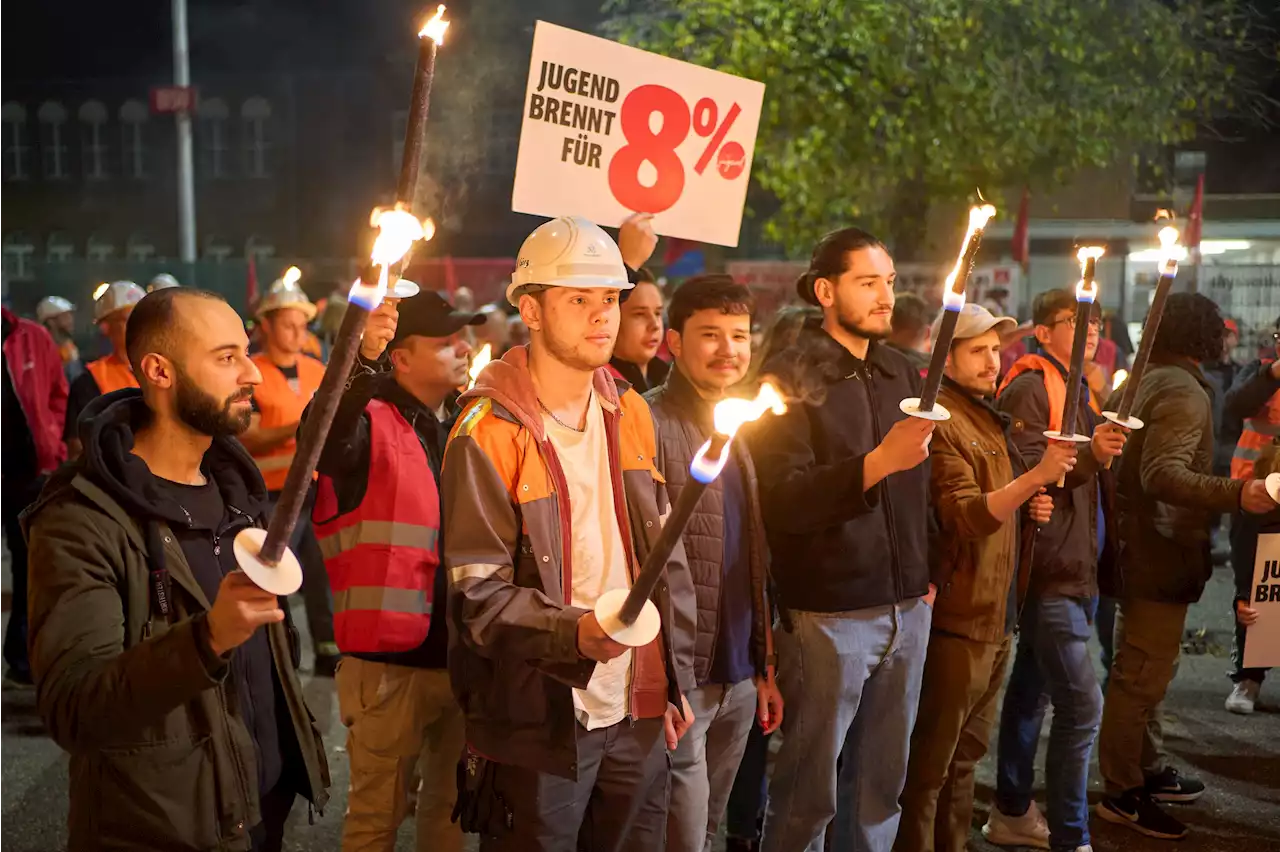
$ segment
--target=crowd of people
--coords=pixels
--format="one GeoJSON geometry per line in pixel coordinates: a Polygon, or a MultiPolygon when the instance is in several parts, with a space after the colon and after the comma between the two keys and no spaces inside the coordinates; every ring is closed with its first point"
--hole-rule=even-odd
{"type": "MultiPolygon", "coordinates": [[[[752,291],[725,274],[697,275],[667,295],[644,266],[657,242],[647,216],[632,217],[615,238],[580,216],[545,222],[522,244],[502,309],[425,291],[373,311],[336,410],[295,538],[317,674],[334,674],[350,766],[343,850],[389,850],[412,815],[419,849],[457,850],[475,832],[482,850],[707,850],[721,833],[740,850],[964,850],[974,812],[975,769],[995,736],[998,788],[982,834],[997,846],[1091,850],[1087,780],[1096,746],[1106,790],[1095,815],[1154,838],[1181,839],[1188,829],[1165,804],[1194,802],[1206,791],[1161,749],[1162,700],[1176,671],[1188,605],[1200,598],[1214,565],[1214,529],[1229,529],[1238,627],[1228,711],[1252,713],[1265,672],[1242,665],[1257,537],[1280,529],[1280,514],[1262,479],[1280,467],[1280,362],[1273,353],[1240,368],[1223,364],[1230,327],[1211,300],[1188,292],[1171,295],[1133,409],[1145,427],[1131,433],[1102,419],[1107,383],[1083,382],[1077,422],[1062,423],[1077,312],[1070,290],[1040,293],[1027,326],[975,303],[961,310],[938,401],[951,416],[939,423],[903,415],[901,401],[919,395],[934,317],[922,298],[896,293],[894,259],[875,235],[848,227],[820,239],[790,307],[760,318],[752,291]],[[594,611],[602,595],[631,588],[714,428],[714,404],[769,381],[785,394],[788,410],[744,427],[697,505],[650,598],[661,618],[658,638],[637,648],[618,641],[594,611]],[[1036,748],[1051,705],[1043,811],[1035,800],[1036,748]],[[1096,630],[1105,647],[1101,684],[1087,644],[1096,630]],[[496,357],[473,378],[470,359],[483,341],[496,357]],[[1076,445],[1044,437],[1066,428],[1089,439],[1076,445]]],[[[280,849],[298,797],[323,816],[330,784],[326,752],[302,690],[299,638],[287,604],[238,571],[235,534],[270,519],[325,368],[310,330],[318,310],[294,281],[281,278],[255,307],[255,340],[222,297],[169,281],[109,284],[93,302],[109,353],[81,365],[64,299],[45,299],[34,322],[4,310],[5,535],[14,560],[14,606],[3,648],[10,681],[33,683],[46,729],[71,758],[70,848],[280,849]]],[[[1096,356],[1103,318],[1089,319],[1087,360],[1096,356]]]]}

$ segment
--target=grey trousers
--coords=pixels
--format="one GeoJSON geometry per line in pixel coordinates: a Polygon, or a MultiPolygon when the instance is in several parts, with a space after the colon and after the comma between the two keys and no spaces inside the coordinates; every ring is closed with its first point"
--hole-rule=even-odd
{"type": "Polygon", "coordinates": [[[520,767],[499,765],[494,786],[512,816],[512,828],[501,835],[481,837],[480,852],[653,852],[664,848],[670,784],[670,757],[667,751],[662,718],[620,722],[610,727],[590,731],[578,726],[578,777],[576,781],[520,767]]]}
{"type": "Polygon", "coordinates": [[[729,797],[756,713],[756,688],[751,678],[732,685],[705,685],[686,695],[695,718],[694,724],[681,740],[672,757],[671,800],[667,823],[667,852],[709,852],[714,838],[718,835],[729,797]]]}

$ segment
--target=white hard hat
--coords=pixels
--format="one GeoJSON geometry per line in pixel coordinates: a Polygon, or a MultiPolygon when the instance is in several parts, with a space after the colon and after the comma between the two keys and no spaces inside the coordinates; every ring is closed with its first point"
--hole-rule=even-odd
{"type": "Polygon", "coordinates": [[[628,280],[626,267],[617,244],[602,228],[579,215],[554,219],[539,226],[526,238],[518,254],[517,266],[507,290],[507,300],[513,305],[518,304],[519,297],[533,287],[558,287],[629,289],[633,286],[628,280]]]}
{"type": "Polygon", "coordinates": [[[94,315],[95,322],[100,322],[114,312],[136,304],[144,298],[146,294],[138,285],[130,281],[116,281],[99,289],[95,294],[94,315]]]}
{"type": "Polygon", "coordinates": [[[47,296],[40,301],[36,308],[36,314],[38,321],[42,323],[55,316],[74,311],[74,305],[67,299],[57,296],[47,296]]]}
{"type": "Polygon", "coordinates": [[[276,310],[288,308],[302,311],[309,322],[315,318],[317,309],[300,287],[293,283],[288,283],[282,280],[277,280],[262,299],[255,314],[259,319],[276,310]]]}
{"type": "Polygon", "coordinates": [[[177,279],[167,273],[160,273],[152,278],[147,287],[147,292],[153,292],[157,290],[181,286],[177,279]]]}

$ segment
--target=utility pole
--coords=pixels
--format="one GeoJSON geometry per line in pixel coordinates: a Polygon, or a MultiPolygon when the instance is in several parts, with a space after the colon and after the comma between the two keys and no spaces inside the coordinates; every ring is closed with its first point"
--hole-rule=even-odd
{"type": "Polygon", "coordinates": [[[184,265],[188,265],[188,273],[194,274],[194,263],[196,259],[196,235],[191,114],[193,102],[190,98],[190,74],[189,67],[186,0],[172,0],[174,67],[174,85],[188,90],[188,108],[176,112],[178,155],[178,206],[180,233],[180,259],[184,265]]]}

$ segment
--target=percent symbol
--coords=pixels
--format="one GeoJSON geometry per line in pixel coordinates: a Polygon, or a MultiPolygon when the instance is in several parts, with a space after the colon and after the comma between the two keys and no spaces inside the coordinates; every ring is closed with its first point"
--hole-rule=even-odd
{"type": "Polygon", "coordinates": [[[720,148],[729,132],[742,110],[736,102],[730,108],[723,122],[717,128],[718,108],[713,98],[705,97],[698,101],[693,110],[692,117],[693,130],[699,136],[705,137],[711,135],[711,140],[704,149],[694,168],[696,174],[701,175],[713,156],[720,148]]]}

